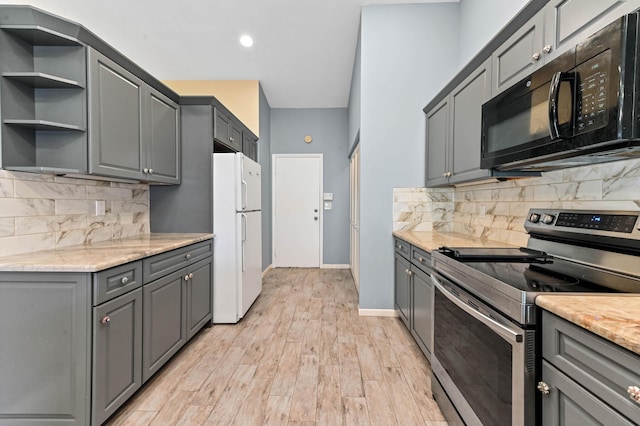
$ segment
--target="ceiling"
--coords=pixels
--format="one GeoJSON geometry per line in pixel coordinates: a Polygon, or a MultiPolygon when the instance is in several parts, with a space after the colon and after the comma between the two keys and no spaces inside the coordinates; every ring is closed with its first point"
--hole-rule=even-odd
{"type": "Polygon", "coordinates": [[[8,1],[4,4],[30,4],[81,24],[161,80],[260,80],[271,108],[323,108],[347,106],[358,31],[361,5],[369,4],[430,3],[438,0],[150,0],[54,0],[8,1]],[[243,34],[250,34],[255,40],[254,46],[248,49],[240,45],[239,38],[243,34]]]}

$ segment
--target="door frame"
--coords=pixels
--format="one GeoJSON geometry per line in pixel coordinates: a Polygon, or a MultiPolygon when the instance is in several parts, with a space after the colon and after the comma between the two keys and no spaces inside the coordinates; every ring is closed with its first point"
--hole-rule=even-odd
{"type": "Polygon", "coordinates": [[[277,235],[275,207],[276,206],[277,192],[276,181],[277,159],[282,158],[315,158],[319,159],[320,164],[319,191],[318,195],[319,199],[319,248],[319,268],[322,268],[323,264],[323,241],[324,237],[323,230],[323,217],[324,213],[323,190],[323,177],[324,173],[323,162],[323,156],[322,152],[317,154],[272,154],[271,182],[272,182],[272,204],[271,208],[272,216],[272,262],[273,268],[281,267],[276,263],[275,252],[277,235]]]}

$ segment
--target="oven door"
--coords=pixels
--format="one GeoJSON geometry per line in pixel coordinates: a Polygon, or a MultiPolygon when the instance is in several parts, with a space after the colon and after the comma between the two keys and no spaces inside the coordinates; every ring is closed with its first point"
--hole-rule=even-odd
{"type": "Polygon", "coordinates": [[[446,278],[434,272],[432,277],[435,287],[434,318],[434,350],[432,358],[433,373],[461,418],[468,425],[535,425],[536,406],[535,377],[535,331],[520,328],[446,278]]]}

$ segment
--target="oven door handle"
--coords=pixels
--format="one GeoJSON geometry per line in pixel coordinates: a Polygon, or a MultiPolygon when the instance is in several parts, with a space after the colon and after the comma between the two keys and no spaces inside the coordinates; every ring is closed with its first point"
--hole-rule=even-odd
{"type": "Polygon", "coordinates": [[[504,339],[516,343],[521,343],[523,340],[523,333],[514,330],[496,321],[464,303],[453,295],[450,295],[448,290],[432,275],[431,278],[434,284],[439,291],[453,303],[462,310],[487,326],[493,331],[504,339]]]}

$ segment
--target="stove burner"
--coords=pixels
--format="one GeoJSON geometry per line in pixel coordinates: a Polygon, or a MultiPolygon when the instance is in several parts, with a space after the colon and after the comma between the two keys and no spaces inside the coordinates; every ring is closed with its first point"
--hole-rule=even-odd
{"type": "Polygon", "coordinates": [[[523,271],[524,277],[531,288],[539,291],[548,292],[568,291],[567,286],[577,285],[580,281],[578,278],[562,275],[534,265],[531,265],[523,271]]]}

